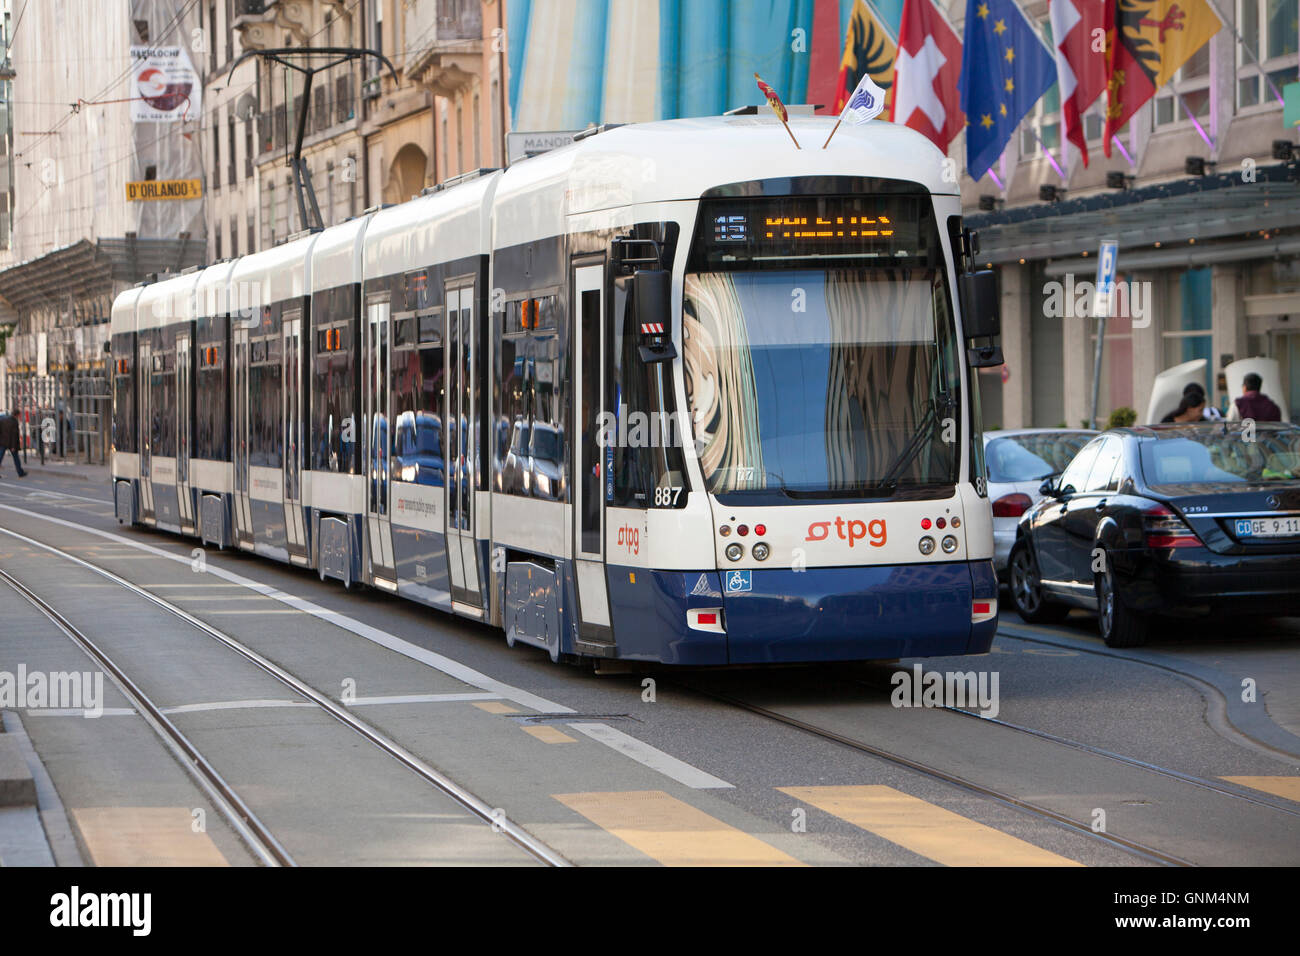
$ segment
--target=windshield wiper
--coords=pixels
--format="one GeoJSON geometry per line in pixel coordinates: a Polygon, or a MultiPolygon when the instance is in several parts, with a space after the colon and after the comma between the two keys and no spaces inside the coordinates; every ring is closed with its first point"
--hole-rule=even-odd
{"type": "Polygon", "coordinates": [[[929,443],[931,433],[940,420],[939,410],[949,411],[956,405],[955,400],[950,392],[944,391],[928,402],[926,411],[916,430],[898,457],[886,471],[880,482],[880,486],[897,486],[899,476],[912,462],[929,443]]]}

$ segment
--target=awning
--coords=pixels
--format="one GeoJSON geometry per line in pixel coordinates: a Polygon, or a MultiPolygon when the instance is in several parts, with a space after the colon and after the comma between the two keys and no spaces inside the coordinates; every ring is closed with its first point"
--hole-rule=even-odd
{"type": "Polygon", "coordinates": [[[71,304],[113,294],[116,283],[134,284],[153,274],[176,272],[206,263],[206,242],[203,238],[147,239],[126,236],[95,241],[83,240],[0,271],[0,295],[18,313],[42,308],[69,309],[71,304]]]}
{"type": "Polygon", "coordinates": [[[1300,163],[1290,162],[1252,169],[1254,182],[1246,182],[1241,168],[1203,177],[1190,177],[1135,189],[1110,191],[1076,199],[1026,205],[995,212],[966,215],[964,224],[979,233],[979,263],[1000,263],[1048,259],[1096,253],[1100,238],[1118,238],[1122,251],[1152,246],[1157,242],[1165,245],[1218,238],[1254,239],[1278,229],[1294,229],[1300,222],[1300,163]]]}

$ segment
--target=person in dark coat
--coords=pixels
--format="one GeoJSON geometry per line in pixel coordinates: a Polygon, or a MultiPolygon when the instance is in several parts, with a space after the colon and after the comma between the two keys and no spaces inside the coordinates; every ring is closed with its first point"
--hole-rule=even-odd
{"type": "Polygon", "coordinates": [[[1257,373],[1249,373],[1243,377],[1243,394],[1235,400],[1237,409],[1242,419],[1252,419],[1256,421],[1269,421],[1276,422],[1281,420],[1281,409],[1268,397],[1261,393],[1262,379],[1257,373]]]}
{"type": "Polygon", "coordinates": [[[17,473],[20,478],[26,475],[19,456],[20,444],[20,427],[17,419],[8,413],[0,413],[0,464],[2,466],[6,450],[12,455],[17,473]]]}

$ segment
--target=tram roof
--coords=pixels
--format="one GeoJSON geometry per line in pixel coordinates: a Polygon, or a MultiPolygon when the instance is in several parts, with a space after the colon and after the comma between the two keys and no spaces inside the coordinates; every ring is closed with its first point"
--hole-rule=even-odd
{"type": "Polygon", "coordinates": [[[627,205],[697,199],[712,188],[732,183],[793,177],[838,176],[876,177],[916,182],[933,194],[958,195],[958,183],[945,181],[945,156],[925,136],[907,127],[879,120],[860,125],[843,123],[826,149],[821,148],[835,123],[835,117],[790,117],[790,128],[802,147],[798,150],[776,116],[759,114],[691,118],[622,126],[584,138],[571,145],[516,163],[502,177],[495,204],[497,246],[508,235],[515,243],[562,231],[563,216],[627,205]]]}
{"type": "Polygon", "coordinates": [[[143,288],[138,286],[126,290],[118,295],[112,304],[110,316],[110,334],[114,335],[123,333],[134,332],[136,328],[136,306],[143,288]]]}
{"type": "Polygon", "coordinates": [[[194,293],[200,274],[196,271],[165,279],[143,288],[136,303],[136,329],[141,330],[161,327],[195,318],[195,302],[194,293]]]}
{"type": "Polygon", "coordinates": [[[487,254],[490,248],[489,215],[497,185],[505,173],[496,171],[449,188],[431,193],[376,212],[365,233],[364,272],[366,278],[374,278],[407,271],[416,263],[453,262],[473,256],[487,254]]]}
{"type": "Polygon", "coordinates": [[[321,233],[313,233],[281,245],[242,257],[236,263],[230,275],[230,294],[240,304],[267,305],[279,301],[303,296],[309,288],[308,264],[311,251],[321,233]],[[246,289],[236,284],[245,284],[246,289]]]}

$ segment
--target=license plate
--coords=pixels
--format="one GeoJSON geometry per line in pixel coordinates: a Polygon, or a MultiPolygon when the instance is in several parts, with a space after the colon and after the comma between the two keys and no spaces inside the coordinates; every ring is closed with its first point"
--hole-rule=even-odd
{"type": "Polygon", "coordinates": [[[1235,524],[1235,533],[1238,538],[1247,537],[1280,537],[1300,535],[1300,517],[1277,517],[1260,519],[1236,519],[1235,524]]]}

